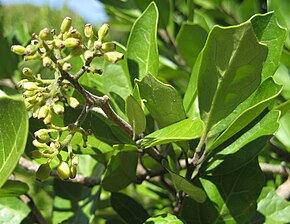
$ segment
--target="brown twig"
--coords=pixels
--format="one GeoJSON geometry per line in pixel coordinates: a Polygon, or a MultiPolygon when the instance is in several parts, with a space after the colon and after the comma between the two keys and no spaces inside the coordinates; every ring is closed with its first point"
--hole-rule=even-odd
{"type": "Polygon", "coordinates": [[[62,77],[70,82],[73,87],[81,94],[86,101],[88,106],[90,107],[94,105],[94,104],[101,108],[103,110],[107,117],[109,119],[112,121],[125,131],[131,136],[133,136],[133,132],[132,128],[129,124],[116,114],[112,108],[109,103],[109,97],[105,95],[101,97],[95,95],[89,92],[81,86],[75,78],[70,74],[60,69],[62,77]]]}
{"type": "Polygon", "coordinates": [[[282,184],[278,187],[276,191],[277,195],[287,200],[289,200],[290,198],[290,176],[288,176],[287,180],[282,184]]]}
{"type": "Polygon", "coordinates": [[[280,185],[277,189],[276,191],[277,195],[283,198],[284,199],[289,200],[290,198],[290,169],[286,167],[286,165],[284,161],[281,165],[277,165],[262,163],[259,164],[262,171],[266,173],[277,174],[279,174],[285,177],[288,177],[285,182],[280,185]]]}
{"type": "MultiPolygon", "coordinates": [[[[101,183],[101,180],[96,178],[86,177],[82,175],[79,174],[78,173],[74,179],[70,179],[64,180],[68,182],[79,183],[89,187],[91,187],[102,184],[101,183]]],[[[38,169],[40,165],[34,163],[28,160],[23,157],[21,157],[19,161],[19,165],[20,165],[26,169],[28,171],[32,172],[36,172],[38,169]]],[[[50,175],[54,177],[59,178],[58,174],[56,170],[52,170],[50,174],[50,175]]]]}
{"type": "Polygon", "coordinates": [[[25,204],[27,204],[31,211],[34,216],[39,224],[48,224],[47,220],[46,220],[38,209],[31,197],[29,195],[25,194],[26,195],[21,195],[20,198],[25,204]]]}

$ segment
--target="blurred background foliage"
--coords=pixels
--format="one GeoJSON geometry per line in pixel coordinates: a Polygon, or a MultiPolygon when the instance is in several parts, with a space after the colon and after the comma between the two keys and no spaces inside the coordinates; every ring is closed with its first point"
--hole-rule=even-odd
{"type": "MultiPolygon", "coordinates": [[[[255,14],[276,10],[278,22],[290,31],[290,1],[281,0],[154,0],[159,8],[158,43],[160,59],[158,78],[164,82],[171,84],[178,90],[180,94],[184,95],[192,70],[193,65],[206,40],[209,31],[216,23],[223,26],[236,25],[245,21],[255,14]],[[193,55],[187,55],[187,48],[192,48],[193,55]],[[193,46],[187,46],[191,39],[193,46]],[[278,13],[287,9],[287,13],[278,13]]],[[[22,167],[17,167],[15,174],[18,180],[22,180],[28,184],[30,188],[29,193],[44,216],[50,223],[60,223],[67,219],[69,223],[105,223],[105,219],[109,223],[123,223],[121,219],[111,207],[108,192],[102,192],[102,198],[100,187],[89,188],[78,184],[60,182],[52,178],[42,183],[35,181],[35,177],[27,173],[22,167]]],[[[73,18],[73,25],[78,29],[82,30],[85,22],[83,18],[73,12],[67,7],[60,9],[51,8],[46,5],[42,7],[26,4],[0,5],[0,89],[13,93],[14,84],[20,79],[19,67],[23,67],[20,57],[16,56],[10,52],[10,45],[15,44],[27,44],[33,32],[38,32],[42,27],[59,28],[64,17],[69,16],[73,18]]],[[[290,162],[290,115],[289,111],[290,93],[290,53],[288,41],[284,47],[280,66],[275,75],[276,81],[284,86],[283,92],[277,100],[276,104],[284,103],[284,112],[281,121],[281,126],[271,144],[267,144],[260,157],[260,161],[277,164],[283,161],[290,162]]],[[[111,29],[108,39],[119,41],[121,48],[126,45],[130,31],[134,22],[151,1],[147,0],[100,0],[104,6],[111,29]]],[[[130,186],[122,191],[140,202],[151,215],[155,215],[163,213],[170,212],[170,195],[156,182],[152,181],[138,186],[130,186]]],[[[104,166],[88,155],[82,155],[80,158],[82,166],[80,173],[97,177],[103,173],[104,166]]],[[[92,88],[99,86],[98,90],[106,92],[102,77],[94,77],[94,79],[83,80],[87,87],[92,88]]],[[[268,175],[266,185],[273,187],[279,186],[283,180],[282,176],[274,176],[268,175]]],[[[125,101],[112,94],[114,106],[122,112],[125,101]]],[[[22,223],[34,223],[34,217],[31,213],[22,223]]],[[[157,165],[145,159],[145,163],[157,165]]],[[[101,24],[94,24],[97,28],[101,24]]]]}

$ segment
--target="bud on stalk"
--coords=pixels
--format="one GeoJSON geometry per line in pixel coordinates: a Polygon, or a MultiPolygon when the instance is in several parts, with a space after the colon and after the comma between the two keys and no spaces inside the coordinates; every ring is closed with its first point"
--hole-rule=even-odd
{"type": "Polygon", "coordinates": [[[98,40],[101,41],[105,38],[104,37],[108,34],[109,29],[109,25],[107,24],[103,24],[98,31],[98,40]]]}
{"type": "Polygon", "coordinates": [[[101,49],[107,52],[109,51],[113,51],[116,50],[116,44],[111,42],[105,42],[107,43],[103,43],[101,49]]]}
{"type": "Polygon", "coordinates": [[[11,51],[16,54],[19,55],[24,55],[25,53],[25,47],[24,47],[20,45],[12,45],[11,47],[11,51]]]}
{"type": "Polygon", "coordinates": [[[80,40],[76,38],[70,37],[71,38],[67,38],[64,42],[65,47],[69,48],[73,48],[79,46],[80,44],[80,40]]]}
{"type": "Polygon", "coordinates": [[[85,27],[84,32],[85,36],[89,39],[92,39],[94,35],[93,30],[93,28],[91,24],[86,24],[85,27]]]}
{"type": "Polygon", "coordinates": [[[51,169],[48,163],[44,164],[40,165],[40,166],[37,171],[36,174],[36,179],[41,180],[39,181],[44,181],[46,179],[50,176],[51,169]]]}
{"type": "Polygon", "coordinates": [[[60,29],[60,31],[62,34],[68,31],[69,31],[70,28],[72,23],[72,19],[70,17],[66,17],[62,22],[60,29]]]}
{"type": "Polygon", "coordinates": [[[63,180],[69,179],[71,174],[69,165],[65,162],[64,161],[60,162],[60,163],[57,168],[57,172],[58,172],[60,178],[63,180]]]}

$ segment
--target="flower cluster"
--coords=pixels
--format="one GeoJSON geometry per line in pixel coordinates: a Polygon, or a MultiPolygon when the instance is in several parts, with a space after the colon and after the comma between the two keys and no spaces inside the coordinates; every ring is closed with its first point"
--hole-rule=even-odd
{"type": "Polygon", "coordinates": [[[47,163],[41,165],[36,174],[39,180],[45,180],[51,173],[50,163],[54,157],[58,158],[59,162],[57,169],[60,179],[74,178],[76,175],[76,169],[78,162],[77,156],[73,154],[72,149],[71,140],[76,132],[82,133],[85,148],[89,132],[81,129],[81,123],[85,114],[82,113],[76,122],[65,127],[60,127],[53,125],[53,118],[64,113],[66,105],[72,108],[80,108],[80,103],[76,98],[72,96],[72,91],[78,83],[78,79],[86,72],[101,74],[103,70],[94,68],[90,65],[94,58],[102,57],[107,61],[113,63],[123,59],[123,54],[116,51],[116,43],[103,41],[109,30],[109,26],[105,24],[101,26],[95,36],[91,23],[84,26],[84,41],[80,32],[72,26],[72,18],[66,17],[62,22],[59,33],[52,29],[44,28],[37,34],[33,34],[30,44],[25,47],[20,45],[12,45],[11,51],[19,55],[23,55],[25,61],[34,60],[40,60],[43,67],[50,69],[53,78],[45,78],[40,74],[35,74],[31,68],[25,66],[22,70],[22,74],[26,77],[17,84],[17,88],[23,90],[23,96],[26,108],[34,118],[41,119],[47,125],[47,129],[40,129],[34,133],[35,137],[33,144],[39,149],[32,151],[32,157],[37,158],[47,158],[47,163]],[[76,74],[69,74],[74,66],[71,60],[75,57],[81,57],[83,60],[83,65],[76,74]],[[62,149],[67,149],[68,155],[66,160],[63,159],[60,153],[62,149]],[[62,136],[64,133],[67,135],[63,140],[62,136]]]}

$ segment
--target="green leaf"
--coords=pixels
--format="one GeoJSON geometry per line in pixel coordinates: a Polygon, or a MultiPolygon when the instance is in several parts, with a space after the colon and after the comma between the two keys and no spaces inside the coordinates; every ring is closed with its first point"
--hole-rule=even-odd
{"type": "Polygon", "coordinates": [[[158,72],[158,65],[159,61],[158,57],[157,38],[158,11],[155,3],[153,1],[136,21],[133,26],[128,40],[127,47],[127,51],[126,58],[128,65],[129,72],[132,80],[137,77],[141,79],[149,73],[156,76],[158,72]]]}
{"type": "Polygon", "coordinates": [[[114,210],[129,224],[138,224],[138,223],[142,224],[149,216],[149,215],[145,209],[136,201],[132,198],[124,194],[115,192],[111,194],[111,205],[114,210]]]}
{"type": "Polygon", "coordinates": [[[21,97],[11,97],[7,96],[2,92],[0,90],[0,154],[0,187],[3,185],[16,166],[20,157],[24,151],[26,143],[28,132],[28,115],[21,97]]]}
{"type": "MultiPolygon", "coordinates": [[[[104,61],[104,70],[102,75],[103,79],[103,87],[106,94],[110,96],[111,93],[117,94],[124,100],[126,100],[127,96],[132,93],[132,88],[129,75],[126,71],[126,62],[123,60],[115,64],[108,62],[104,61]]],[[[126,52],[124,48],[120,43],[114,42],[117,46],[116,51],[120,52],[125,54],[126,52]]]]}
{"type": "Polygon", "coordinates": [[[4,185],[0,188],[0,198],[3,197],[13,197],[22,195],[28,192],[29,188],[27,184],[20,181],[17,181],[7,180],[4,185]]]}
{"type": "MultiPolygon", "coordinates": [[[[238,115],[235,120],[234,120],[229,124],[227,121],[225,122],[221,121],[221,126],[227,126],[227,129],[220,135],[218,137],[210,147],[209,150],[216,148],[218,146],[224,142],[237,133],[245,127],[259,115],[273,100],[273,99],[279,95],[282,89],[282,86],[276,84],[272,78],[269,78],[264,81],[252,95],[246,100],[248,108],[238,115]]],[[[235,116],[243,106],[238,106],[237,109],[229,116],[235,116]]]]}
{"type": "Polygon", "coordinates": [[[278,67],[280,63],[280,59],[282,51],[287,34],[286,29],[281,27],[277,22],[274,12],[272,12],[262,15],[256,15],[250,19],[255,33],[259,41],[266,44],[268,48],[268,53],[267,58],[264,64],[262,72],[262,80],[270,76],[273,76],[278,67]]]}
{"type": "Polygon", "coordinates": [[[176,45],[179,52],[187,64],[189,66],[192,68],[196,60],[206,41],[207,35],[207,31],[203,29],[200,25],[186,22],[183,22],[176,38],[176,45]]]}
{"type": "Polygon", "coordinates": [[[198,224],[209,223],[248,223],[252,215],[256,210],[256,202],[264,182],[264,176],[258,165],[257,158],[245,166],[233,172],[226,175],[210,176],[201,179],[201,182],[208,196],[207,200],[201,204],[196,202],[190,198],[186,197],[182,206],[181,212],[181,216],[185,223],[194,223],[198,224]]]}
{"type": "Polygon", "coordinates": [[[162,214],[154,217],[150,217],[150,218],[146,220],[145,224],[183,224],[183,222],[174,215],[173,215],[169,213],[165,214],[162,214]]]}
{"type": "Polygon", "coordinates": [[[159,81],[151,75],[147,75],[140,81],[136,81],[139,87],[141,98],[145,100],[145,104],[153,118],[158,122],[159,128],[161,128],[184,119],[185,119],[185,114],[182,103],[182,100],[178,92],[171,86],[163,83],[159,81]]]}
{"type": "Polygon", "coordinates": [[[268,193],[265,198],[262,199],[258,204],[257,210],[263,215],[266,220],[262,220],[265,221],[262,223],[270,224],[274,223],[276,224],[289,223],[290,221],[290,202],[283,199],[276,194],[274,189],[269,192],[268,193]]]}
{"type": "Polygon", "coordinates": [[[136,136],[137,136],[143,132],[145,130],[146,126],[146,118],[143,110],[141,106],[135,98],[131,95],[129,95],[126,101],[126,112],[129,122],[133,129],[135,137],[136,136]]]}
{"type": "Polygon", "coordinates": [[[94,214],[95,208],[95,204],[98,203],[99,195],[99,191],[100,187],[98,186],[94,188],[90,188],[83,185],[79,183],[72,183],[59,180],[55,179],[53,184],[54,196],[53,212],[52,223],[61,223],[65,221],[68,223],[89,223],[90,217],[94,214]]]}
{"type": "Polygon", "coordinates": [[[194,185],[186,179],[170,170],[168,165],[166,161],[164,160],[163,159],[162,164],[166,169],[169,173],[172,179],[172,181],[177,191],[183,191],[190,197],[199,203],[203,203],[206,199],[207,196],[206,195],[204,191],[200,188],[194,185]]]}
{"type": "Polygon", "coordinates": [[[204,125],[202,121],[203,120],[197,119],[188,118],[188,119],[183,120],[158,130],[144,137],[141,143],[141,147],[148,148],[156,145],[165,144],[173,142],[189,140],[199,138],[203,133],[204,129],[204,125]]]}
{"type": "Polygon", "coordinates": [[[290,17],[288,13],[290,9],[290,3],[289,1],[279,0],[267,0],[267,5],[268,11],[275,11],[275,14],[280,25],[286,28],[288,32],[287,38],[285,44],[288,49],[290,48],[290,38],[289,34],[290,28],[290,17]]]}
{"type": "MultiPolygon", "coordinates": [[[[247,164],[239,169],[226,175],[214,176],[210,176],[200,180],[207,194],[209,199],[218,212],[214,218],[210,223],[219,223],[225,221],[229,223],[244,223],[249,220],[256,209],[256,201],[259,195],[264,183],[264,175],[260,169],[257,159],[247,164]]],[[[207,210],[207,207],[201,208],[207,210]]],[[[206,211],[202,212],[205,213],[206,211]]]]}
{"type": "Polygon", "coordinates": [[[111,159],[106,170],[105,175],[102,181],[103,188],[108,191],[109,191],[113,192],[118,191],[128,186],[128,185],[136,180],[136,169],[138,160],[138,156],[136,151],[120,151],[119,153],[111,157],[111,159]]]}
{"type": "Polygon", "coordinates": [[[265,143],[265,139],[259,139],[258,138],[271,135],[278,129],[279,125],[278,120],[280,113],[279,111],[270,111],[253,127],[245,133],[230,145],[214,155],[211,160],[211,164],[207,170],[208,171],[214,172],[219,175],[234,171],[235,170],[248,163],[252,158],[256,156],[263,147],[265,143]],[[257,141],[252,143],[255,139],[258,139],[257,141]]]}
{"type": "Polygon", "coordinates": [[[199,107],[202,118],[205,122],[208,131],[214,125],[227,116],[257,88],[260,84],[262,67],[267,55],[267,47],[257,42],[256,37],[250,22],[247,22],[237,26],[225,27],[215,26],[210,33],[204,49],[203,48],[201,62],[199,67],[198,86],[198,95],[199,107]]]}
{"type": "Polygon", "coordinates": [[[290,112],[287,112],[286,114],[281,117],[280,121],[280,125],[279,129],[275,135],[278,140],[282,143],[286,150],[288,150],[290,153],[290,137],[289,139],[290,133],[290,112]]]}
{"type": "Polygon", "coordinates": [[[20,224],[25,217],[29,214],[30,210],[28,206],[22,201],[19,199],[15,197],[8,197],[4,198],[0,198],[0,222],[4,224],[20,224]]]}

